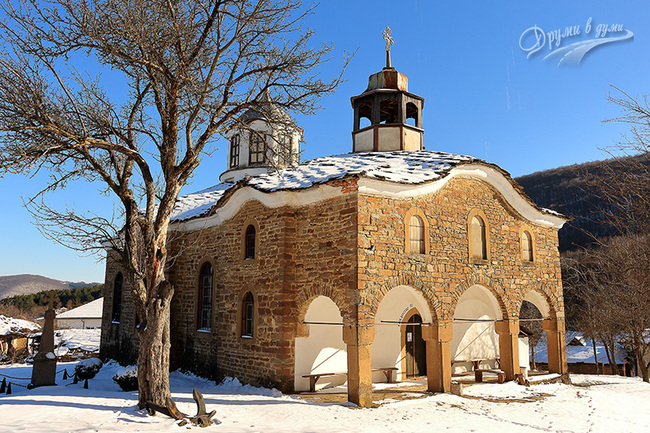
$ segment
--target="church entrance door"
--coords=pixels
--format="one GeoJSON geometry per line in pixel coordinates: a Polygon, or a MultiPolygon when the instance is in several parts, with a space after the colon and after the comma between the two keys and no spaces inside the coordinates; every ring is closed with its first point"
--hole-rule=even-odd
{"type": "Polygon", "coordinates": [[[422,337],[422,330],[421,326],[422,320],[420,315],[416,314],[410,317],[405,328],[405,333],[406,377],[416,377],[426,375],[426,344],[422,337]]]}

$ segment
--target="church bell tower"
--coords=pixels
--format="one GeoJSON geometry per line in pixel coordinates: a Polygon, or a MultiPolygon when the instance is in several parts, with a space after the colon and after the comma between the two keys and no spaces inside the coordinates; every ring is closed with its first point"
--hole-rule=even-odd
{"type": "Polygon", "coordinates": [[[370,76],[367,89],[360,95],[351,98],[351,103],[354,110],[353,141],[353,152],[409,150],[423,150],[422,110],[424,103],[424,98],[408,92],[408,78],[391,66],[390,47],[393,43],[388,26],[383,33],[386,44],[386,65],[381,71],[370,76]]]}

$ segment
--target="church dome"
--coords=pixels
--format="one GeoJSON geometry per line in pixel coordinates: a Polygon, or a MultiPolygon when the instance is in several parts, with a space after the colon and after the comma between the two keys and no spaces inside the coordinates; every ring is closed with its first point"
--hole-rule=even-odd
{"type": "Polygon", "coordinates": [[[291,117],[285,111],[272,101],[266,92],[258,106],[247,110],[239,117],[234,127],[227,131],[225,135],[229,142],[228,151],[227,170],[220,175],[220,181],[225,182],[236,182],[247,177],[262,175],[274,170],[296,166],[300,161],[300,143],[302,139],[302,130],[296,126],[291,117]]]}

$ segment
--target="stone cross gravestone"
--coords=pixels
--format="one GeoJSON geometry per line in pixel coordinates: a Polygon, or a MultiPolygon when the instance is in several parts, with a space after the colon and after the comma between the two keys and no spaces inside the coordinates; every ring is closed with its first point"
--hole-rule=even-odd
{"type": "Polygon", "coordinates": [[[39,350],[34,359],[30,388],[41,386],[56,385],[55,380],[57,360],[54,350],[54,321],[55,315],[54,308],[54,304],[57,300],[54,296],[54,291],[50,291],[48,302],[48,309],[45,313],[44,318],[44,322],[39,350]]]}

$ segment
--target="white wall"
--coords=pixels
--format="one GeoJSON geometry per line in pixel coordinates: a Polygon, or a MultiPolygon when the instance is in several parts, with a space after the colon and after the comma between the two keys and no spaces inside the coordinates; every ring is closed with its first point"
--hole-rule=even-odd
{"type": "Polygon", "coordinates": [[[450,344],[453,366],[453,373],[461,373],[465,371],[471,371],[471,360],[490,360],[482,365],[495,366],[495,359],[499,358],[499,338],[495,331],[494,320],[500,320],[502,316],[498,303],[492,294],[482,286],[475,285],[466,290],[459,300],[454,314],[453,333],[453,338],[450,344]],[[459,319],[485,320],[485,322],[469,322],[455,321],[459,319]]]}
{"type": "MultiPolygon", "coordinates": [[[[414,308],[417,309],[424,323],[432,323],[432,318],[426,300],[416,289],[406,286],[398,286],[389,291],[380,304],[375,319],[375,338],[371,348],[372,368],[398,367],[397,380],[404,380],[401,362],[402,354],[401,327],[398,323],[404,321],[406,314],[414,308]],[[397,323],[385,323],[387,322],[399,322],[397,323]]],[[[372,381],[385,382],[386,378],[382,372],[375,372],[372,381]]]]}
{"type": "Polygon", "coordinates": [[[82,329],[101,328],[101,317],[96,319],[56,319],[56,324],[57,328],[64,329],[82,329]]]}
{"type": "MultiPolygon", "coordinates": [[[[309,325],[309,337],[296,338],[295,345],[295,371],[294,386],[296,391],[309,391],[309,379],[301,377],[305,374],[347,372],[347,353],[346,346],[342,339],[342,333],[343,327],[338,325],[309,325]]],[[[311,322],[342,323],[342,318],[338,308],[332,300],[324,296],[319,296],[311,302],[305,317],[305,322],[311,322]]],[[[333,385],[343,384],[346,380],[345,375],[327,377],[320,378],[317,384],[317,389],[333,385]]]]}

